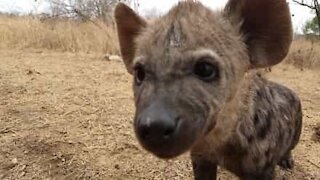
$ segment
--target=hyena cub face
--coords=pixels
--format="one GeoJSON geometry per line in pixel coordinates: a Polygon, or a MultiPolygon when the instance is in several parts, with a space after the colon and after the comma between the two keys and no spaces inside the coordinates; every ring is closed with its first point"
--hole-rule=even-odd
{"type": "Polygon", "coordinates": [[[222,18],[199,4],[182,3],[163,18],[146,27],[137,39],[136,52],[132,63],[134,78],[134,91],[136,108],[135,129],[137,136],[144,147],[158,156],[164,158],[169,158],[181,154],[187,150],[202,136],[211,130],[215,124],[215,117],[221,106],[233,98],[237,86],[249,64],[245,48],[239,37],[229,24],[225,23],[222,18]],[[238,49],[234,52],[229,52],[231,49],[238,49]]]}
{"type": "Polygon", "coordinates": [[[234,99],[244,76],[248,69],[256,67],[265,67],[280,62],[286,54],[291,40],[291,33],[290,18],[285,0],[263,0],[255,2],[247,0],[230,0],[227,6],[223,12],[213,12],[199,3],[193,2],[181,2],[167,14],[156,21],[148,23],[122,3],[117,6],[115,12],[121,51],[128,72],[134,76],[134,83],[133,87],[135,100],[136,112],[134,122],[134,126],[137,137],[144,148],[162,158],[172,158],[185,152],[215,127],[220,110],[227,104],[234,99]],[[264,38],[269,36],[273,39],[264,38]]]}

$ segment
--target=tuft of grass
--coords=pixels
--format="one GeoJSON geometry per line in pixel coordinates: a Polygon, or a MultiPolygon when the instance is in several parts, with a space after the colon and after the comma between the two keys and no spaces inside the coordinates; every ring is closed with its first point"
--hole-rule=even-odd
{"type": "Polygon", "coordinates": [[[107,26],[101,22],[91,23],[93,22],[86,22],[64,19],[58,19],[42,20],[36,17],[24,16],[25,17],[9,16],[2,15],[4,16],[0,16],[0,48],[21,49],[45,49],[58,51],[79,52],[93,52],[117,54],[119,53],[116,33],[113,25],[107,26]]]}
{"type": "Polygon", "coordinates": [[[312,138],[315,142],[319,142],[320,144],[320,123],[318,123],[314,128],[314,132],[312,138]]]}

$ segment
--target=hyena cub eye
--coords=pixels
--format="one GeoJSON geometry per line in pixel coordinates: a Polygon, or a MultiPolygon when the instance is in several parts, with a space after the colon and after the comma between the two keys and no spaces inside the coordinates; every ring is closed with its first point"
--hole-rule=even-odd
{"type": "Polygon", "coordinates": [[[218,79],[219,77],[219,68],[217,64],[214,64],[209,61],[211,59],[206,58],[202,58],[196,62],[193,68],[194,68],[193,71],[194,75],[201,80],[207,82],[211,82],[218,79]]]}
{"type": "Polygon", "coordinates": [[[139,86],[142,84],[146,77],[146,72],[144,67],[142,66],[144,65],[138,64],[134,67],[134,75],[135,83],[138,87],[139,86]]]}

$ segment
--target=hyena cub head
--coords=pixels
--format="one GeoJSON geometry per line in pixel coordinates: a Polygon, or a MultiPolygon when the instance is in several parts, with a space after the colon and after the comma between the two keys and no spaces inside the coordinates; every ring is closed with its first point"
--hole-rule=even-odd
{"type": "Polygon", "coordinates": [[[147,22],[124,4],[118,4],[115,10],[115,15],[122,56],[128,72],[134,76],[134,83],[133,87],[135,100],[136,112],[134,122],[135,131],[138,139],[144,148],[161,158],[170,158],[180,155],[188,150],[200,139],[213,129],[218,120],[217,116],[220,110],[226,106],[235,97],[247,69],[265,67],[279,63],[286,55],[292,38],[290,14],[285,0],[230,0],[223,12],[214,12],[205,7],[201,3],[193,2],[181,2],[162,17],[152,22],[147,22]]]}

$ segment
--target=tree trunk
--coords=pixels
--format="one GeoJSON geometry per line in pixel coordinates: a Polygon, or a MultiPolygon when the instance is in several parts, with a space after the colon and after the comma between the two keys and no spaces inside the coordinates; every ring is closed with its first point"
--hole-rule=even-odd
{"type": "Polygon", "coordinates": [[[318,0],[314,0],[314,4],[317,18],[318,28],[318,35],[320,35],[320,6],[318,0]]]}

